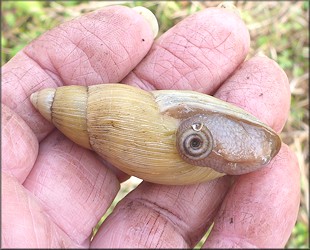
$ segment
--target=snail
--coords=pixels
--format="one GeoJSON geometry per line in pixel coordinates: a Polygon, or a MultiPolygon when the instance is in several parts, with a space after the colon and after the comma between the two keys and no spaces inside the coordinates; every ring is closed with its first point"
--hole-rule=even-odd
{"type": "Polygon", "coordinates": [[[150,182],[161,184],[181,185],[198,183],[217,178],[226,174],[237,175],[248,173],[259,169],[268,163],[279,151],[281,144],[281,140],[278,134],[265,124],[242,109],[234,106],[209,95],[187,90],[163,90],[147,91],[128,85],[115,83],[87,86],[65,86],[54,89],[49,88],[33,93],[30,98],[31,102],[41,115],[54,124],[63,134],[82,147],[93,150],[103,158],[124,172],[150,182]]]}

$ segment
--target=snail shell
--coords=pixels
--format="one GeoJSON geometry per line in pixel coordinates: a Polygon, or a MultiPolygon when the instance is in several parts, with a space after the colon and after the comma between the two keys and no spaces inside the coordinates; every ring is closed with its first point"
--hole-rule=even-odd
{"type": "Polygon", "coordinates": [[[193,91],[169,90],[161,90],[148,92],[137,88],[122,84],[103,84],[86,87],[82,86],[67,86],[54,89],[45,89],[32,94],[31,101],[40,113],[70,139],[81,146],[95,151],[102,157],[126,173],[154,183],[180,185],[198,183],[219,177],[225,174],[237,175],[254,171],[267,164],[279,151],[281,144],[280,137],[269,127],[241,109],[210,96],[193,91]]]}

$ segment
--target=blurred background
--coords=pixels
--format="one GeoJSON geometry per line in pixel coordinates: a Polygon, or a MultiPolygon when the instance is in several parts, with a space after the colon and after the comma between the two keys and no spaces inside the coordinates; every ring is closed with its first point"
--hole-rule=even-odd
{"type": "MultiPolygon", "coordinates": [[[[295,152],[298,159],[301,173],[300,179],[301,185],[301,198],[299,214],[295,227],[285,248],[309,248],[309,126],[309,28],[309,1],[224,1],[226,5],[232,4],[236,6],[249,30],[251,38],[251,47],[248,57],[258,54],[265,54],[277,62],[285,71],[289,79],[292,96],[290,115],[281,135],[282,139],[295,152]]],[[[1,30],[1,65],[4,64],[26,45],[41,34],[61,23],[86,13],[108,5],[122,4],[131,7],[141,5],[150,9],[157,17],[160,27],[158,36],[183,19],[192,14],[205,8],[219,5],[223,1],[146,1],[35,1],[2,1],[1,30]]],[[[94,230],[94,234],[98,227],[111,212],[118,201],[139,184],[142,181],[132,176],[128,181],[122,183],[120,191],[108,211],[94,230]]],[[[208,232],[195,248],[199,249],[203,241],[207,238],[208,232]]]]}

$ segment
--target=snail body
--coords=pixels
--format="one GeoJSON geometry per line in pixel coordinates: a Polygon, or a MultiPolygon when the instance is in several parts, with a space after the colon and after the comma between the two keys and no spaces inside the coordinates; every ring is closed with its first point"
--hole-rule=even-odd
{"type": "Polygon", "coordinates": [[[281,143],[279,136],[269,127],[241,109],[210,96],[193,91],[169,90],[146,91],[130,86],[122,84],[103,84],[86,87],[82,86],[67,86],[54,89],[44,89],[35,93],[31,97],[31,101],[39,112],[71,140],[83,147],[93,150],[102,157],[126,173],[154,183],[180,185],[198,183],[219,177],[225,174],[237,175],[252,172],[267,164],[278,153],[281,143]]]}

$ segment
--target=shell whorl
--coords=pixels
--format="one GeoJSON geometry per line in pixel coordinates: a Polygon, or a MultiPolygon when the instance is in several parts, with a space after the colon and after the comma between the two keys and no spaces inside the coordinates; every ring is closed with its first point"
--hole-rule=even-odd
{"type": "Polygon", "coordinates": [[[211,133],[204,123],[201,115],[196,115],[185,120],[181,122],[177,131],[176,138],[177,142],[176,143],[178,151],[183,160],[193,165],[204,166],[204,161],[208,156],[211,152],[213,148],[213,138],[211,133]]]}

